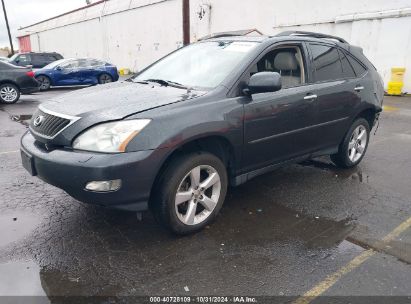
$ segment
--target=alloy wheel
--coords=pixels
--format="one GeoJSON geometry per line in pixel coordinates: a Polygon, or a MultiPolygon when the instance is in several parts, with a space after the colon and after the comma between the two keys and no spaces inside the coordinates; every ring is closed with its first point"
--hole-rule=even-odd
{"type": "Polygon", "coordinates": [[[18,94],[17,90],[14,87],[10,86],[3,86],[0,91],[0,96],[3,101],[7,103],[13,103],[18,98],[18,94]]]}
{"type": "Polygon", "coordinates": [[[183,223],[187,225],[197,225],[204,221],[210,216],[217,205],[221,194],[221,179],[216,169],[207,165],[201,165],[194,168],[184,177],[179,186],[175,198],[175,209],[178,219],[183,223]]]}
{"type": "Polygon", "coordinates": [[[48,78],[43,76],[41,76],[37,78],[37,80],[40,84],[40,88],[41,90],[45,90],[49,89],[50,85],[50,82],[48,78]]]}
{"type": "Polygon", "coordinates": [[[363,156],[366,146],[367,146],[368,136],[366,128],[362,125],[360,125],[356,128],[355,128],[350,138],[350,140],[348,146],[348,156],[351,162],[355,163],[356,162],[363,156]]]}
{"type": "Polygon", "coordinates": [[[106,74],[104,74],[100,76],[100,83],[103,84],[112,82],[112,78],[108,75],[106,74]]]}

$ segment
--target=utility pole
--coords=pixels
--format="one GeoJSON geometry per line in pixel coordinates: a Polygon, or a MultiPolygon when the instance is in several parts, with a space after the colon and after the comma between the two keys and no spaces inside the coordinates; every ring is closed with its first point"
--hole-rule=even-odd
{"type": "Polygon", "coordinates": [[[14,50],[13,46],[12,39],[9,26],[6,10],[4,2],[4,0],[0,0],[2,1],[2,5],[5,19],[6,26],[7,28],[8,34],[11,50],[12,55],[14,54],[14,50]]]}
{"type": "Polygon", "coordinates": [[[189,0],[182,0],[182,5],[183,33],[183,45],[188,45],[190,42],[190,5],[189,0]]]}

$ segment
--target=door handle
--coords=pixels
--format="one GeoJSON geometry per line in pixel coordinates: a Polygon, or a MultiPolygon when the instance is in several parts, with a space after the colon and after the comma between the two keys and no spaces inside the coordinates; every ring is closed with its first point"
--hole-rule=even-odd
{"type": "Polygon", "coordinates": [[[353,89],[358,92],[359,92],[364,89],[364,86],[357,86],[353,89]]]}
{"type": "Polygon", "coordinates": [[[308,100],[312,101],[316,99],[317,99],[318,96],[314,94],[309,94],[311,95],[306,95],[304,98],[304,100],[308,100]]]}

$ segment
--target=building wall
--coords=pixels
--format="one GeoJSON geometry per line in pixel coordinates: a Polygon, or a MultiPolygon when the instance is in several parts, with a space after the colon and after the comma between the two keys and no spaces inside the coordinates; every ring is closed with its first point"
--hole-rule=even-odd
{"type": "Polygon", "coordinates": [[[383,77],[385,84],[389,82],[391,67],[397,66],[406,67],[406,73],[404,91],[411,93],[411,0],[353,0],[337,1],[315,0],[259,0],[254,2],[245,0],[191,0],[191,12],[192,20],[191,25],[192,39],[197,39],[210,33],[241,29],[256,28],[269,36],[284,31],[296,30],[305,31],[315,31],[339,36],[351,43],[362,47],[366,56],[372,61],[383,77]],[[201,19],[198,17],[200,13],[204,14],[201,19]],[[368,18],[367,20],[356,20],[368,18]]]}
{"type": "MultiPolygon", "coordinates": [[[[317,31],[341,36],[351,43],[362,47],[365,53],[375,65],[387,84],[390,74],[390,68],[394,66],[403,66],[407,68],[404,91],[411,92],[411,0],[347,0],[341,1],[309,0],[191,0],[191,37],[192,41],[214,32],[256,28],[265,34],[272,35],[285,30],[300,30],[317,31]]],[[[135,71],[140,70],[148,64],[182,45],[182,0],[112,0],[21,30],[19,35],[31,34],[32,50],[56,51],[67,57],[87,56],[101,58],[114,63],[120,67],[128,67],[135,71]]]]}
{"type": "Polygon", "coordinates": [[[102,59],[115,64],[119,67],[127,67],[134,71],[140,70],[152,62],[172,51],[182,46],[182,18],[181,14],[182,8],[181,0],[169,0],[165,1],[157,0],[145,1],[113,0],[27,28],[20,30],[20,35],[30,33],[32,51],[55,51],[61,53],[65,58],[76,57],[92,57],[102,59]],[[123,4],[127,2],[126,6],[115,6],[116,3],[123,4]]]}

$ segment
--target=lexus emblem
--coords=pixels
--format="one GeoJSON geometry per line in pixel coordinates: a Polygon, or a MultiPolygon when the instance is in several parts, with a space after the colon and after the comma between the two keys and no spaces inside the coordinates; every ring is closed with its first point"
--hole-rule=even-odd
{"type": "Polygon", "coordinates": [[[33,123],[35,127],[37,127],[41,125],[44,120],[44,116],[40,115],[35,118],[33,123]]]}

